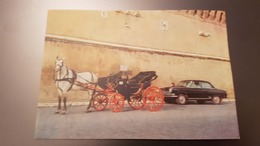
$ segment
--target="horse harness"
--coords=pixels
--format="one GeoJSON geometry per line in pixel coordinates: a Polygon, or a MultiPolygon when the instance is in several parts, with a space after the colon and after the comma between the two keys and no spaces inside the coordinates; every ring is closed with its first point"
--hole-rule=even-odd
{"type": "MultiPolygon", "coordinates": [[[[75,84],[75,81],[77,77],[78,76],[74,70],[71,70],[67,68],[67,65],[66,68],[66,75],[63,77],[59,79],[54,79],[55,82],[66,81],[70,83],[71,83],[71,84],[68,90],[67,89],[67,93],[70,89],[71,91],[71,89],[74,84],[80,86],[80,84],[75,84]],[[72,77],[69,77],[69,71],[73,72],[72,73],[72,77]]],[[[90,73],[91,75],[91,80],[93,81],[89,81],[85,79],[80,76],[79,77],[88,83],[92,83],[94,82],[94,78],[92,73],[90,73]]],[[[58,86],[58,89],[62,92],[63,92],[61,88],[58,86]]],[[[61,75],[61,70],[60,72],[60,77],[61,75]]]]}
{"type": "MultiPolygon", "coordinates": [[[[66,65],[66,73],[62,78],[61,75],[61,70],[60,73],[60,79],[54,79],[55,82],[66,81],[70,83],[71,83],[71,84],[68,90],[67,91],[71,90],[72,87],[77,77],[77,75],[75,71],[73,70],[71,70],[72,74],[72,77],[69,77],[69,70],[66,65]]],[[[58,89],[62,92],[64,92],[62,90],[58,85],[58,89]]]]}

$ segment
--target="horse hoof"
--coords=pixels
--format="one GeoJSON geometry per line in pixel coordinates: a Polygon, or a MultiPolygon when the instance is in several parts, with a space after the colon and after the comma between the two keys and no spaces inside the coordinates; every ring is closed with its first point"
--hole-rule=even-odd
{"type": "Polygon", "coordinates": [[[60,113],[60,110],[58,110],[53,113],[58,114],[60,113]]]}
{"type": "Polygon", "coordinates": [[[66,111],[61,111],[61,114],[64,115],[66,114],[66,111]]]}
{"type": "Polygon", "coordinates": [[[92,112],[92,110],[91,109],[87,109],[86,112],[87,113],[92,112]]]}

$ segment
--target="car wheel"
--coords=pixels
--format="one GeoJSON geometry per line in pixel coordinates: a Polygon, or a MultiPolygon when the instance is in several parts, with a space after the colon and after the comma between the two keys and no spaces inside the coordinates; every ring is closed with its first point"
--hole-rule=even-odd
{"type": "Polygon", "coordinates": [[[179,94],[181,95],[178,95],[177,100],[176,99],[177,104],[181,104],[182,105],[186,104],[186,98],[183,94],[179,94]]]}
{"type": "Polygon", "coordinates": [[[213,104],[221,104],[222,102],[222,98],[218,96],[213,96],[212,101],[213,104]]]}

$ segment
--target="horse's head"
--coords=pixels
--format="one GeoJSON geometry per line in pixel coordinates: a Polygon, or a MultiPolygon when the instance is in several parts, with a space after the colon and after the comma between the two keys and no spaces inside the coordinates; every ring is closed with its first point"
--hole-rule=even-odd
{"type": "Polygon", "coordinates": [[[57,55],[55,63],[55,71],[57,72],[61,70],[61,69],[64,65],[64,58],[59,58],[57,55]]]}

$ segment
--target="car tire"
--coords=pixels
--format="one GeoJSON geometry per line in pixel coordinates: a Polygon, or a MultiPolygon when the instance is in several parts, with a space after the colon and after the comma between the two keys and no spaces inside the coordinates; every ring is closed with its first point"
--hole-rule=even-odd
{"type": "Polygon", "coordinates": [[[181,104],[182,105],[186,104],[186,100],[187,101],[185,96],[182,94],[178,95],[178,96],[176,100],[177,104],[181,104]]]}
{"type": "Polygon", "coordinates": [[[221,104],[222,102],[222,98],[219,96],[213,96],[212,101],[213,104],[218,105],[216,104],[221,104]]]}

